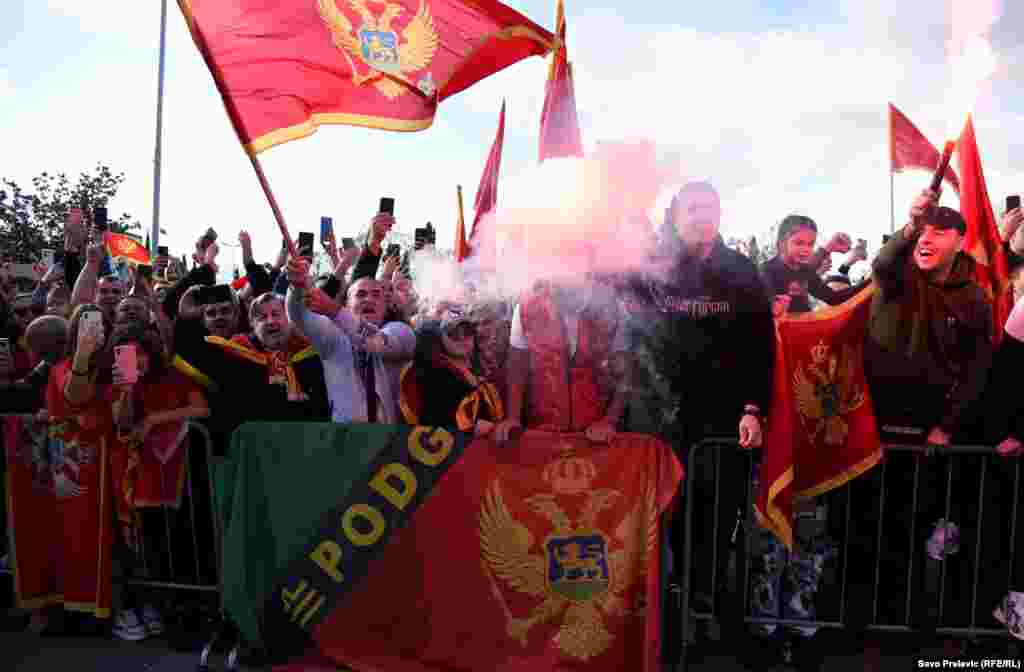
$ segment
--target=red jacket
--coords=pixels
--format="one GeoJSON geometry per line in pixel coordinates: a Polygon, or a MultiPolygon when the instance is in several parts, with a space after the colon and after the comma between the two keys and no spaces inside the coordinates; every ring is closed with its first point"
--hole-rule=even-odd
{"type": "Polygon", "coordinates": [[[547,293],[537,293],[525,297],[520,303],[520,317],[525,338],[529,346],[529,380],[526,403],[526,424],[527,428],[551,431],[581,431],[605,416],[609,400],[607,390],[600,383],[599,374],[609,355],[618,322],[585,313],[579,319],[576,355],[570,359],[569,342],[558,309],[547,293]]]}

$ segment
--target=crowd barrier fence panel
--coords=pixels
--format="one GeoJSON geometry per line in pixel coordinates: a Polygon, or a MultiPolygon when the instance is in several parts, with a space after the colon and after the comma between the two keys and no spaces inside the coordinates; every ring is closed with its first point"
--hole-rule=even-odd
{"type": "MultiPolygon", "coordinates": [[[[809,620],[753,616],[751,612],[751,539],[759,530],[754,514],[753,469],[758,452],[740,448],[734,438],[709,438],[694,445],[689,453],[682,495],[684,520],[681,558],[676,558],[678,585],[669,589],[681,591],[679,623],[682,647],[678,670],[687,670],[689,641],[698,623],[721,622],[723,616],[719,599],[719,566],[721,513],[722,485],[722,456],[739,451],[745,466],[741,542],[735,545],[739,599],[743,625],[800,626],[823,628],[846,628],[850,601],[870,600],[870,622],[859,625],[868,631],[906,633],[921,631],[920,623],[913,620],[912,600],[915,596],[925,605],[931,598],[937,602],[937,619],[928,632],[972,640],[982,637],[1009,637],[1007,630],[991,617],[989,625],[978,622],[979,607],[989,614],[996,604],[982,604],[979,597],[983,534],[990,508],[1005,512],[1006,506],[996,508],[985,496],[992,464],[1012,473],[1012,486],[1004,490],[1013,493],[1009,514],[1008,563],[999,598],[1024,577],[1014,573],[1018,552],[1021,466],[1019,459],[1000,458],[990,446],[951,446],[924,460],[942,460],[938,462],[922,461],[924,447],[905,445],[885,445],[886,457],[872,470],[815,500],[825,498],[840,508],[841,530],[837,618],[809,620]],[[922,492],[922,465],[940,466],[943,471],[942,518],[950,521],[956,490],[967,492],[960,506],[970,503],[976,513],[971,540],[961,531],[960,557],[970,559],[970,611],[966,626],[942,625],[952,610],[947,609],[947,560],[930,562],[920,541],[919,521],[922,492]],[[888,493],[888,471],[899,468],[903,458],[914,457],[911,484],[906,567],[884,567],[905,577],[906,595],[902,603],[902,623],[880,622],[880,586],[883,580],[883,549],[887,500],[899,493],[888,493]],[[876,502],[865,502],[876,507],[870,594],[848,586],[851,544],[850,532],[859,481],[870,478],[880,479],[876,502]],[[712,545],[702,553],[710,556],[710,563],[694,557],[694,529],[710,516],[712,545]],[[712,482],[711,511],[696,521],[694,509],[705,505],[696,498],[698,478],[709,477],[712,482]],[[971,458],[978,462],[977,497],[973,497],[968,484],[960,482],[961,468],[971,458]],[[913,589],[918,572],[934,573],[925,593],[913,589]],[[710,609],[698,610],[695,597],[710,595],[710,609]],[[694,573],[711,575],[705,586],[694,573]],[[954,463],[958,472],[954,480],[954,463]]],[[[736,479],[738,475],[730,472],[728,479],[736,479]]]]}

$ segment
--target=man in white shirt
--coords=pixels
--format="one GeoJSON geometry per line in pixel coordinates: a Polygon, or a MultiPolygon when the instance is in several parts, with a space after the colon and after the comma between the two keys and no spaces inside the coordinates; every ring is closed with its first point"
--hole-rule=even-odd
{"type": "Polygon", "coordinates": [[[289,320],[298,327],[311,343],[321,358],[332,411],[332,419],[336,422],[377,422],[387,424],[401,423],[402,419],[399,409],[399,378],[402,367],[412,358],[416,343],[415,334],[409,326],[400,322],[382,323],[387,307],[381,283],[372,278],[361,278],[350,286],[347,293],[347,306],[341,308],[333,318],[315,314],[306,307],[304,298],[311,285],[308,261],[293,258],[288,264],[287,271],[290,284],[286,305],[289,320]]]}

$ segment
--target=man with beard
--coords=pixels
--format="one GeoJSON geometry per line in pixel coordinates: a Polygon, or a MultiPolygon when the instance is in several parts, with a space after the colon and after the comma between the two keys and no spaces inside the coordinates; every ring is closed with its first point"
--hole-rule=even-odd
{"type": "MultiPolygon", "coordinates": [[[[716,615],[727,618],[737,629],[742,627],[739,601],[746,581],[740,576],[732,590],[726,589],[730,545],[744,549],[744,539],[732,539],[738,516],[746,516],[744,505],[750,480],[750,458],[733,448],[691,448],[704,439],[719,438],[749,450],[760,447],[762,439],[761,417],[768,412],[774,357],[774,328],[770,302],[752,260],[727,247],[719,234],[721,215],[720,199],[712,184],[692,181],[679,191],[667,212],[658,256],[651,264],[660,272],[632,279],[626,288],[632,339],[642,363],[636,388],[644,394],[644,408],[630,411],[648,410],[656,431],[664,435],[693,477],[693,505],[692,584],[701,610],[712,601],[716,615]]],[[[683,517],[679,508],[671,529],[674,583],[682,582],[683,517]]],[[[777,655],[775,651],[764,651],[764,656],[777,655]]]]}
{"type": "Polygon", "coordinates": [[[237,294],[227,285],[208,286],[196,284],[188,288],[181,297],[174,312],[178,316],[174,326],[174,346],[176,355],[200,370],[205,370],[211,365],[206,359],[217,352],[204,341],[207,336],[216,336],[228,341],[241,331],[239,327],[241,311],[237,294]]]}
{"type": "Polygon", "coordinates": [[[416,345],[416,336],[409,326],[400,322],[384,323],[387,306],[382,286],[376,279],[365,277],[357,280],[348,288],[347,307],[341,307],[332,319],[312,312],[305,306],[304,297],[311,285],[308,262],[302,259],[291,259],[287,268],[290,285],[287,301],[288,318],[309,338],[324,364],[333,420],[337,422],[364,422],[399,423],[402,419],[399,409],[399,380],[402,368],[412,359],[416,345]]]}
{"type": "Polygon", "coordinates": [[[106,252],[103,244],[93,244],[86,251],[86,263],[78,277],[71,295],[71,302],[72,306],[95,302],[105,314],[106,318],[112,322],[115,318],[117,305],[125,295],[125,287],[123,282],[117,275],[107,275],[100,277],[101,267],[106,256],[106,252]]]}
{"type": "MultiPolygon", "coordinates": [[[[212,413],[211,428],[219,444],[238,426],[246,421],[315,421],[328,419],[328,407],[323,368],[313,348],[293,331],[286,317],[282,298],[267,292],[252,301],[249,318],[254,331],[244,334],[235,333],[238,307],[237,299],[227,285],[206,289],[214,294],[206,298],[203,310],[203,323],[210,334],[190,350],[194,359],[188,359],[179,347],[174,366],[207,387],[212,413]]],[[[183,300],[182,315],[191,312],[183,300]]]]}

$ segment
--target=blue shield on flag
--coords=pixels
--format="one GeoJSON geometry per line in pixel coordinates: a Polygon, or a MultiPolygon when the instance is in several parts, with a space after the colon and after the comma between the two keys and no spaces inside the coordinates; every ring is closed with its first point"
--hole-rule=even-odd
{"type": "Polygon", "coordinates": [[[362,56],[365,62],[370,66],[381,71],[391,73],[400,73],[399,55],[397,49],[398,38],[397,33],[364,29],[359,31],[362,56]]]}
{"type": "Polygon", "coordinates": [[[550,538],[545,545],[548,562],[547,578],[548,584],[553,591],[573,601],[588,601],[606,593],[610,585],[610,576],[606,540],[599,534],[590,534],[550,538]]]}

